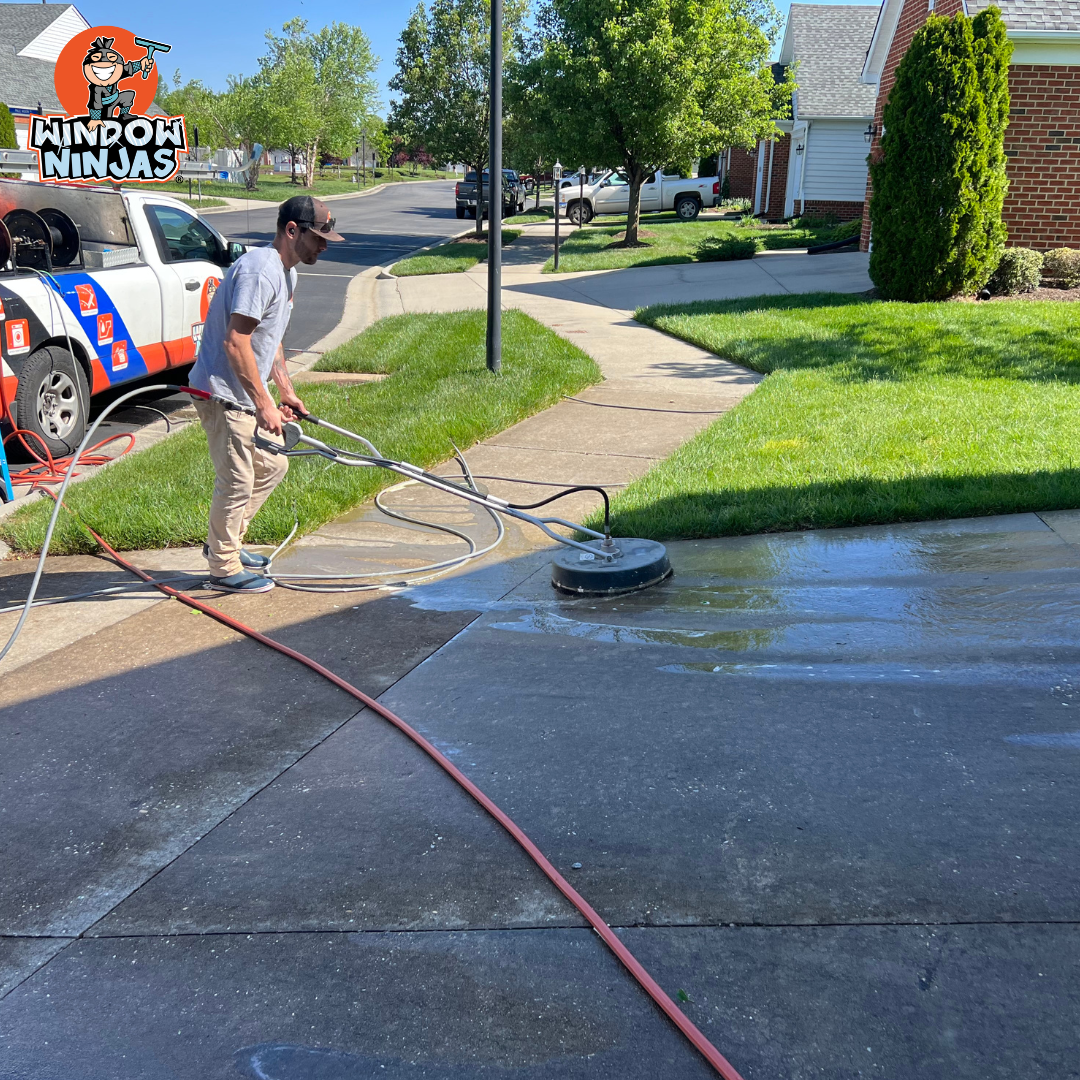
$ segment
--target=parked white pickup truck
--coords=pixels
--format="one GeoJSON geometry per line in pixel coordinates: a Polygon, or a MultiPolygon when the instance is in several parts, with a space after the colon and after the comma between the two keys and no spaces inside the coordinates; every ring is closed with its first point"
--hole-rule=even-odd
{"type": "Polygon", "coordinates": [[[244,245],[227,241],[187,205],[156,190],[115,189],[0,180],[0,353],[2,360],[0,410],[5,431],[14,426],[36,433],[56,456],[73,452],[85,432],[90,395],[171,368],[186,368],[176,378],[181,382],[197,354],[208,307],[226,267],[245,250],[244,245]]]}
{"type": "MultiPolygon", "coordinates": [[[[642,213],[674,210],[680,220],[693,221],[703,208],[715,206],[719,198],[720,184],[718,176],[688,179],[658,170],[642,186],[640,192],[640,208],[642,213]]],[[[613,170],[602,175],[596,183],[585,185],[583,199],[578,186],[574,185],[559,192],[568,218],[575,224],[587,224],[594,216],[602,214],[626,214],[629,209],[629,181],[623,172],[613,170]]]]}

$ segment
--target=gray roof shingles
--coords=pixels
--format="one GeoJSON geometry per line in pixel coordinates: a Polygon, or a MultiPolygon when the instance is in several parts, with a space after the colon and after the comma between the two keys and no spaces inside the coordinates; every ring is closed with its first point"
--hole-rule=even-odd
{"type": "Polygon", "coordinates": [[[1008,29],[1017,30],[1063,32],[1062,31],[1080,32],[1080,0],[997,0],[992,5],[991,0],[968,0],[968,10],[972,16],[991,6],[997,6],[1001,11],[1003,19],[1008,29]]]}
{"type": "MultiPolygon", "coordinates": [[[[63,112],[54,88],[54,63],[16,55],[72,5],[66,3],[54,4],[24,4],[0,3],[0,102],[11,108],[37,109],[39,102],[45,112],[63,112]]],[[[147,111],[149,115],[159,115],[162,111],[155,102],[147,111]]]]}
{"type": "Polygon", "coordinates": [[[788,33],[792,35],[792,56],[799,64],[795,77],[798,87],[798,113],[800,117],[870,117],[874,114],[875,88],[862,83],[860,77],[879,12],[879,5],[825,5],[793,3],[790,8],[788,33]]]}
{"type": "Polygon", "coordinates": [[[46,111],[59,111],[61,107],[55,92],[53,76],[54,65],[48,62],[16,55],[53,22],[71,5],[67,4],[20,4],[0,3],[0,100],[9,107],[36,108],[39,100],[46,111]]]}

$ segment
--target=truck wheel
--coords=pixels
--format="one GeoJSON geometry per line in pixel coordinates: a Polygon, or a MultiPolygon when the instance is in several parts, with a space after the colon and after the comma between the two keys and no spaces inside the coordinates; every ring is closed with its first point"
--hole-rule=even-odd
{"type": "Polygon", "coordinates": [[[583,203],[579,200],[573,202],[568,206],[567,213],[568,220],[575,225],[582,225],[587,224],[592,220],[593,214],[592,210],[588,203],[583,203]]]}
{"type": "Polygon", "coordinates": [[[465,208],[462,206],[456,206],[455,210],[457,219],[463,219],[465,216],[465,208]]]}
{"type": "MultiPolygon", "coordinates": [[[[75,452],[85,433],[89,401],[89,387],[83,369],[65,349],[52,346],[40,349],[28,358],[20,372],[15,399],[18,426],[39,436],[55,457],[75,452]]],[[[33,439],[27,439],[33,452],[40,454],[40,448],[33,439]]]]}
{"type": "Polygon", "coordinates": [[[470,219],[476,219],[476,208],[472,206],[468,207],[467,214],[470,219]]]}
{"type": "Polygon", "coordinates": [[[676,200],[674,207],[675,212],[678,218],[683,221],[692,221],[696,219],[700,212],[701,206],[697,199],[690,196],[684,196],[676,200]]]}

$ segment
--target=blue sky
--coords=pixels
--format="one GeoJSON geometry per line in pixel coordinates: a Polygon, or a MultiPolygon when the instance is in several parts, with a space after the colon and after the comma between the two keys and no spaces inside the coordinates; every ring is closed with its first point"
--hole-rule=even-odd
{"type": "MultiPolygon", "coordinates": [[[[196,77],[215,89],[224,89],[228,74],[252,74],[263,49],[263,33],[270,28],[278,30],[284,22],[296,15],[307,19],[313,29],[334,21],[358,23],[368,36],[381,62],[377,73],[385,106],[388,96],[386,84],[393,74],[398,37],[416,0],[266,0],[257,4],[227,0],[187,0],[181,3],[153,4],[140,0],[75,0],[77,7],[92,25],[119,25],[137,35],[173,44],[172,53],[159,57],[161,75],[170,79],[177,66],[185,79],[196,77]]],[[[791,2],[777,4],[785,14],[791,2]]]]}

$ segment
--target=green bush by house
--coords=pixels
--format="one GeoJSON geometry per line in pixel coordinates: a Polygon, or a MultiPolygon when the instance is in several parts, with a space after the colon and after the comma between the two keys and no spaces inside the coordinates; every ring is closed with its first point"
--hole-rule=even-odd
{"type": "Polygon", "coordinates": [[[1080,250],[1068,248],[1057,248],[1046,253],[1043,260],[1042,275],[1049,282],[1061,288],[1074,288],[1080,285],[1080,250]]]}
{"type": "Polygon", "coordinates": [[[1039,286],[1043,267],[1043,253],[1032,249],[1016,247],[1006,249],[988,284],[990,291],[995,294],[1013,295],[1031,291],[1039,286]]]}
{"type": "Polygon", "coordinates": [[[1008,66],[1012,51],[998,8],[990,7],[972,19],[960,13],[951,19],[930,15],[899,64],[884,112],[880,156],[870,164],[873,192],[869,210],[874,235],[869,274],[885,298],[910,301],[942,300],[956,294],[971,293],[985,285],[1001,258],[1007,233],[1000,216],[1007,188],[1003,139],[1009,109],[1008,66]]]}
{"type": "Polygon", "coordinates": [[[17,148],[18,145],[15,130],[13,117],[6,104],[0,103],[0,148],[17,148]]]}

